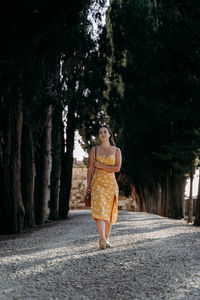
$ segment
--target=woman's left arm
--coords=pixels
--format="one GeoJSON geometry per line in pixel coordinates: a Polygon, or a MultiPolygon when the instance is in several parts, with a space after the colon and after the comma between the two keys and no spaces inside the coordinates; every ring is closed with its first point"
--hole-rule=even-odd
{"type": "Polygon", "coordinates": [[[103,164],[96,161],[95,163],[95,167],[98,169],[103,169],[107,171],[108,172],[119,172],[121,167],[122,157],[121,152],[119,148],[116,149],[115,160],[115,164],[114,166],[108,165],[103,164]]]}

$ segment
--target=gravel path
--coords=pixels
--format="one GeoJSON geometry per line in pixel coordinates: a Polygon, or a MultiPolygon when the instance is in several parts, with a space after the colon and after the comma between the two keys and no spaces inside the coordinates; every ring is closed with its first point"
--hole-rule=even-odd
{"type": "Polygon", "coordinates": [[[87,210],[70,212],[68,220],[58,222],[17,238],[4,239],[0,241],[0,299],[24,299],[28,300],[37,299],[41,300],[62,299],[107,299],[185,299],[200,299],[200,229],[186,223],[182,220],[173,220],[152,214],[120,211],[117,225],[113,226],[110,240],[114,247],[110,249],[101,250],[98,245],[98,238],[94,222],[91,218],[91,213],[87,210]]]}

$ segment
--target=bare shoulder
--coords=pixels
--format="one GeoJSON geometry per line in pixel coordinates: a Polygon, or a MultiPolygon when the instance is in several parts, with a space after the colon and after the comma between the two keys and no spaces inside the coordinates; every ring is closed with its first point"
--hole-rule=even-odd
{"type": "Polygon", "coordinates": [[[121,159],[121,157],[122,157],[120,148],[116,147],[115,148],[115,155],[116,159],[121,159]]]}
{"type": "Polygon", "coordinates": [[[116,151],[116,154],[121,154],[121,151],[119,147],[115,147],[116,151]]]}
{"type": "Polygon", "coordinates": [[[92,148],[89,153],[89,155],[93,155],[95,152],[95,147],[92,147],[92,148]]]}

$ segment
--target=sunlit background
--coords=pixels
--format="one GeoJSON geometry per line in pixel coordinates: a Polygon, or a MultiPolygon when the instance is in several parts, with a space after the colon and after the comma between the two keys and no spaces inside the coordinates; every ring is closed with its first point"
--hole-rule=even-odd
{"type": "Polygon", "coordinates": [[[88,157],[88,154],[84,151],[79,142],[80,139],[81,141],[81,138],[77,131],[76,130],[75,137],[75,145],[73,153],[74,159],[75,157],[78,161],[82,161],[84,157],[88,157]]]}
{"type": "MultiPolygon", "coordinates": [[[[81,138],[77,131],[75,135],[75,146],[73,154],[74,158],[75,158],[79,161],[82,161],[84,157],[88,157],[88,154],[84,151],[79,142],[81,139],[81,138]]],[[[198,192],[198,188],[199,172],[197,169],[194,176],[193,185],[193,197],[196,197],[198,192]]],[[[190,182],[188,178],[185,191],[185,196],[188,197],[189,197],[190,182]]]]}
{"type": "MultiPolygon", "coordinates": [[[[193,185],[193,196],[196,197],[198,192],[198,186],[199,176],[199,172],[197,169],[194,176],[193,185]]],[[[189,197],[189,193],[190,183],[188,179],[187,182],[185,192],[186,197],[189,197]]]]}

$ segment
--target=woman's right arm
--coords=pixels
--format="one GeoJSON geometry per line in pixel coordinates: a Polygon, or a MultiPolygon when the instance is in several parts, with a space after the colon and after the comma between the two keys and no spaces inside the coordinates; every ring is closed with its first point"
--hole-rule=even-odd
{"type": "Polygon", "coordinates": [[[93,172],[94,168],[94,161],[95,151],[95,147],[93,147],[90,152],[89,155],[88,165],[87,178],[87,191],[91,189],[90,188],[93,172]]]}

